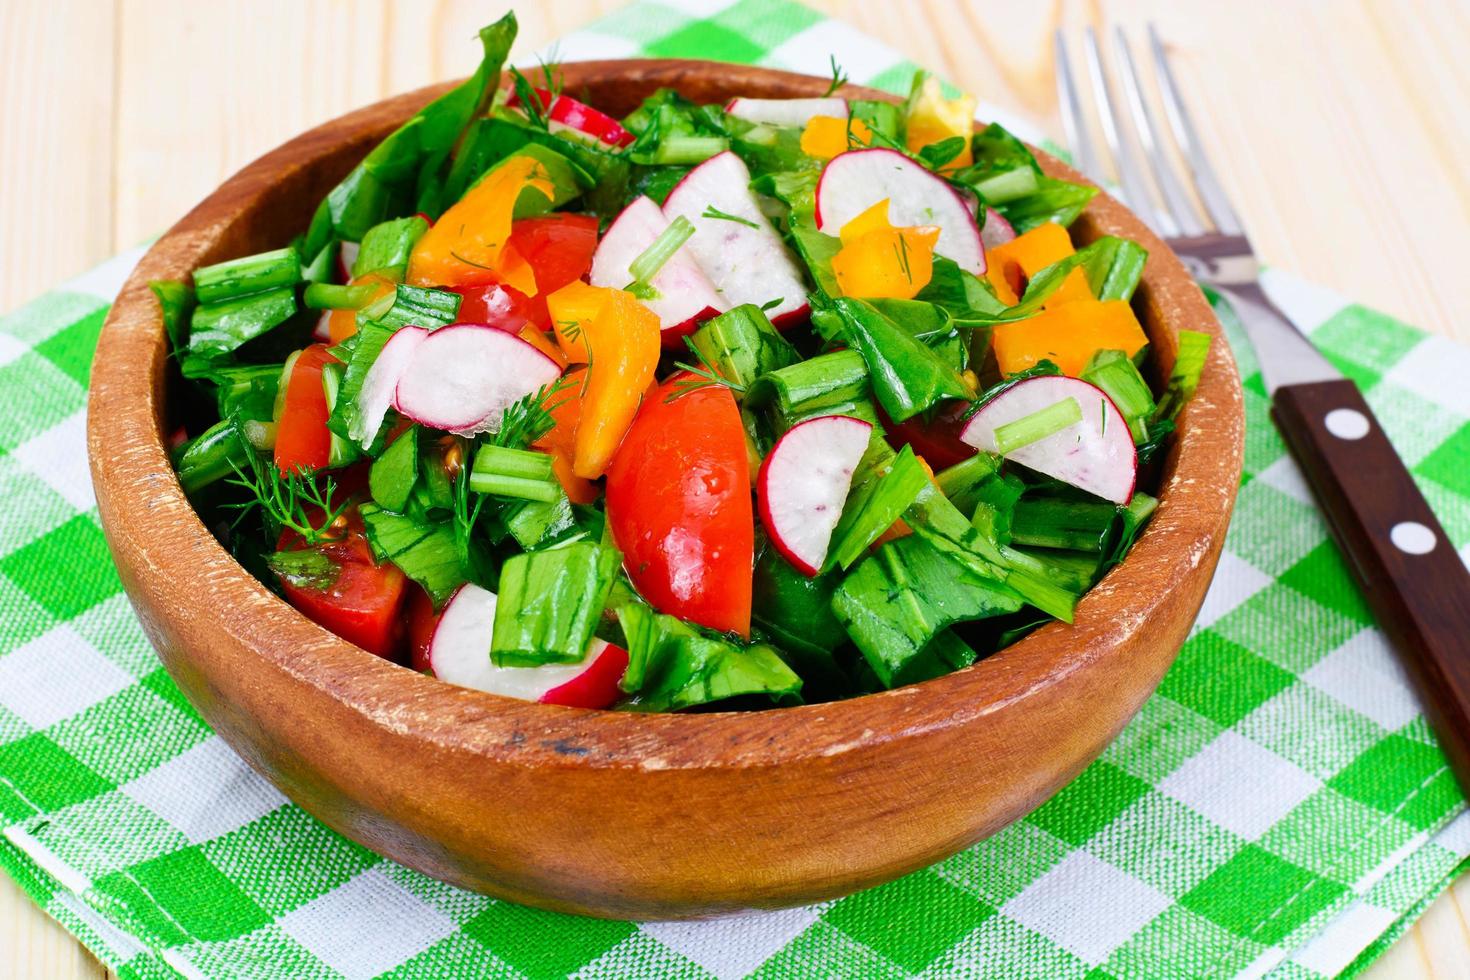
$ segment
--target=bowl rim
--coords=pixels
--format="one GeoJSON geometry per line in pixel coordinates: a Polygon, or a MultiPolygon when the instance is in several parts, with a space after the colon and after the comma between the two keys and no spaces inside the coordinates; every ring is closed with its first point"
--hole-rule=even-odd
{"type": "MultiPolygon", "coordinates": [[[[182,492],[164,443],[166,338],[148,280],[178,277],[208,260],[222,236],[284,176],[352,140],[372,146],[361,134],[367,124],[386,126],[457,83],[449,81],[390,98],[312,128],[257,159],[223,183],[152,246],[127,281],[107,317],[93,368],[87,425],[90,464],[110,547],[150,575],[186,580],[197,600],[170,613],[201,628],[222,631],[255,657],[237,668],[283,671],[391,729],[413,732],[449,749],[524,768],[750,769],[848,752],[978,721],[1106,658],[1125,657],[1128,644],[1171,600],[1167,583],[1218,554],[1241,473],[1244,414],[1239,377],[1219,323],[1177,255],[1107,192],[1098,193],[1080,220],[1084,231],[1124,234],[1150,250],[1139,296],[1162,331],[1150,337],[1160,362],[1173,362],[1180,319],[1215,336],[1199,389],[1181,415],[1158,485],[1159,508],[1129,554],[1080,600],[1073,625],[1053,622],[971,666],[929,681],[841,701],[749,712],[649,713],[602,711],[527,702],[451,685],[374,656],[318,626],[266,589],[217,542],[182,492]]],[[[629,59],[572,63],[584,76],[644,72],[670,79],[731,69],[726,63],[685,59],[629,59]]],[[[742,73],[819,94],[831,80],[740,65],[742,73]]],[[[1032,146],[1048,175],[1091,183],[1067,165],[1032,146]]],[[[890,94],[848,84],[839,94],[897,102],[890,94]]]]}

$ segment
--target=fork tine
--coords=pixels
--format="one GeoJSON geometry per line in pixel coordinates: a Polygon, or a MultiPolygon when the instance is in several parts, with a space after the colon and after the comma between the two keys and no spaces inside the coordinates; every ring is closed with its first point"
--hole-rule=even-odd
{"type": "Polygon", "coordinates": [[[1243,234],[1242,227],[1203,151],[1181,96],[1155,25],[1150,22],[1147,26],[1151,51],[1165,110],[1174,138],[1189,166],[1194,178],[1194,183],[1206,210],[1220,232],[1229,235],[1243,234]]]}
{"type": "Polygon", "coordinates": [[[1100,51],[1095,30],[1089,25],[1084,32],[1084,52],[1098,107],[1100,119],[1105,139],[1117,167],[1121,188],[1127,204],[1147,224],[1163,235],[1175,234],[1175,230],[1167,216],[1156,212],[1148,192],[1133,144],[1124,138],[1120,119],[1114,107],[1111,87],[1103,67],[1100,51]]]}
{"type": "Polygon", "coordinates": [[[1058,28],[1054,33],[1054,48],[1059,105],[1064,132],[1068,147],[1072,150],[1077,167],[1083,173],[1095,181],[1101,182],[1106,178],[1099,166],[1072,72],[1070,59],[1062,30],[1058,28]]]}
{"type": "Polygon", "coordinates": [[[1135,129],[1156,183],[1162,194],[1164,204],[1181,233],[1186,236],[1196,236],[1204,233],[1205,229],[1200,221],[1194,204],[1180,182],[1170,162],[1162,152],[1155,135],[1155,124],[1152,110],[1144,98],[1130,46],[1121,27],[1115,27],[1114,34],[1115,56],[1120,69],[1125,98],[1132,113],[1135,129]]]}

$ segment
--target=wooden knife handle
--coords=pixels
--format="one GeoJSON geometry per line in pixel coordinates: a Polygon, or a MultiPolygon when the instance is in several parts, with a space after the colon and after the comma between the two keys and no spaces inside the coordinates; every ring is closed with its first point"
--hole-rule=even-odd
{"type": "Polygon", "coordinates": [[[1374,613],[1414,679],[1427,716],[1463,788],[1470,792],[1470,574],[1354,383],[1345,379],[1280,387],[1274,395],[1273,414],[1279,428],[1301,466],[1374,613]]]}

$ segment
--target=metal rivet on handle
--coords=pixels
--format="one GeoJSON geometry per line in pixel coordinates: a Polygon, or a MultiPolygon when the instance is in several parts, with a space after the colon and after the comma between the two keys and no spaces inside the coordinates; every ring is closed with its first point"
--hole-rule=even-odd
{"type": "Polygon", "coordinates": [[[1324,419],[1324,423],[1329,433],[1343,440],[1357,440],[1367,435],[1370,429],[1370,422],[1362,412],[1348,408],[1339,408],[1328,412],[1324,419]]]}
{"type": "Polygon", "coordinates": [[[1431,552],[1436,545],[1437,537],[1431,529],[1420,523],[1411,521],[1397,523],[1390,531],[1390,540],[1399,550],[1411,555],[1422,555],[1431,552]]]}

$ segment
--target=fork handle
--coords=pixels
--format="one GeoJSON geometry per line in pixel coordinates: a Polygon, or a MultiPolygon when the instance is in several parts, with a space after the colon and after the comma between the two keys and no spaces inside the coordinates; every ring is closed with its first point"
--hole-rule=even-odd
{"type": "Polygon", "coordinates": [[[1345,379],[1283,386],[1275,392],[1272,415],[1312,487],[1369,604],[1414,679],[1427,716],[1462,786],[1470,790],[1470,574],[1354,383],[1345,379]]]}

